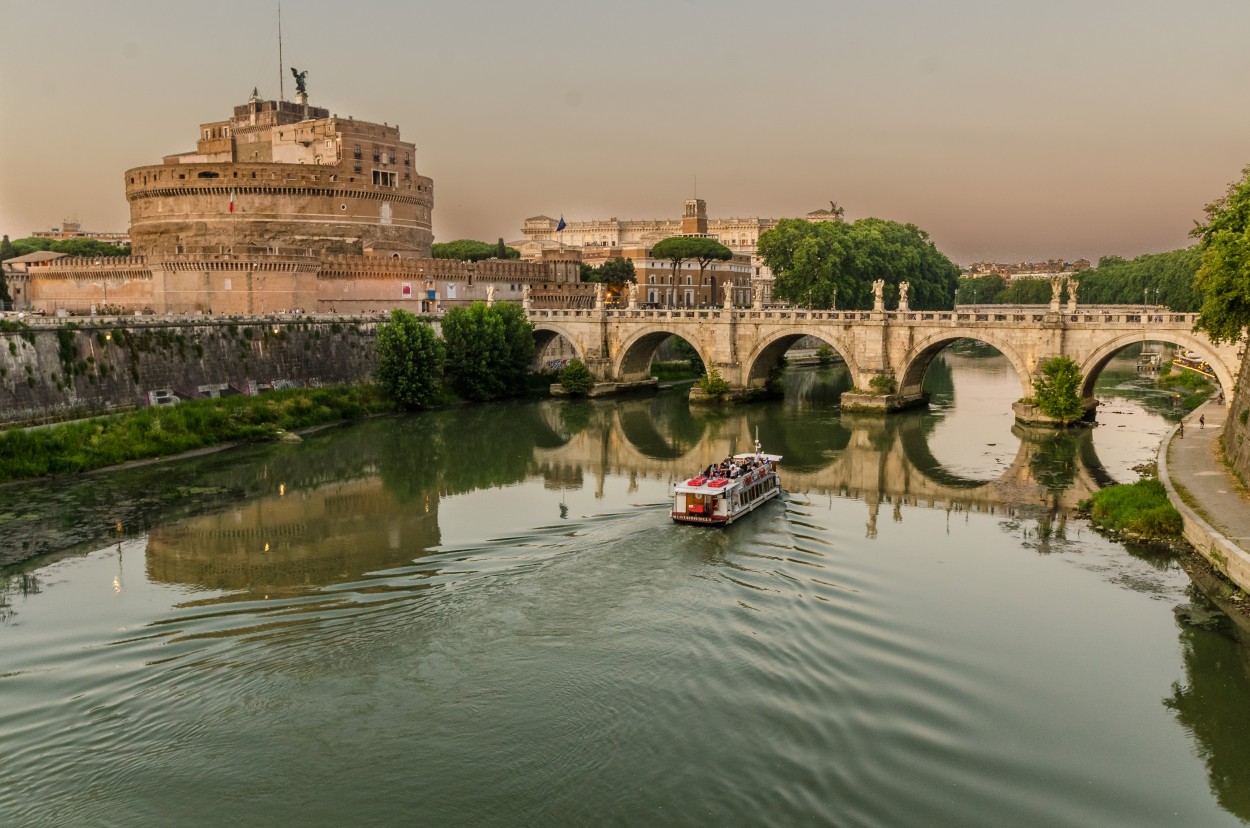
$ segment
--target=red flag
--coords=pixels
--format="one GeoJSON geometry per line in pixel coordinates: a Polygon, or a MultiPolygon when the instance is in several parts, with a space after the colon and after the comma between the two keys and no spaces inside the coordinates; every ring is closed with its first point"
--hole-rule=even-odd
{"type": "Polygon", "coordinates": [[[235,190],[232,188],[230,195],[229,206],[229,212],[233,213],[234,209],[235,197],[235,190]]]}

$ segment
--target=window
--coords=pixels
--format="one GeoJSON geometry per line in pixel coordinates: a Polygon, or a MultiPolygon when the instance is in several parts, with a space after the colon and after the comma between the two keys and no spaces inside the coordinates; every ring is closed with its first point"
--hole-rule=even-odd
{"type": "Polygon", "coordinates": [[[373,170],[372,173],[374,185],[394,188],[397,184],[397,173],[379,170],[373,170]]]}
{"type": "Polygon", "coordinates": [[[406,152],[404,155],[404,165],[409,167],[410,163],[410,158],[409,153],[406,152]]]}
{"type": "MultiPolygon", "coordinates": [[[[354,159],[359,160],[362,158],[362,152],[361,145],[357,143],[354,146],[354,159]]],[[[359,169],[356,170],[359,171],[359,169]]]]}

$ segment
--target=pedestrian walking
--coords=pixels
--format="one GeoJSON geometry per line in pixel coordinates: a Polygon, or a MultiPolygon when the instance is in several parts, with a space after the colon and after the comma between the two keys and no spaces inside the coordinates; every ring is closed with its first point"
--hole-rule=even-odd
{"type": "Polygon", "coordinates": [[[1200,415],[1199,421],[1200,425],[1200,428],[1205,428],[1205,415],[1200,415]]]}
{"type": "Polygon", "coordinates": [[[1182,419],[1179,423],[1178,438],[1183,439],[1184,433],[1184,423],[1182,419]]]}

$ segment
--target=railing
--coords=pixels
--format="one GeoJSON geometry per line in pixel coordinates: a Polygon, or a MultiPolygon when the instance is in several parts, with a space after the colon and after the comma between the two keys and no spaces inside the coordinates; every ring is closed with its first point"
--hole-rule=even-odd
{"type": "Polygon", "coordinates": [[[1072,312],[1052,313],[1047,306],[962,306],[954,310],[871,311],[867,310],[814,310],[794,308],[734,308],[728,311],[721,308],[533,308],[528,312],[532,318],[604,318],[612,320],[718,320],[728,318],[752,322],[840,323],[845,324],[876,319],[903,324],[986,325],[1008,327],[1042,324],[1048,322],[1090,327],[1160,325],[1173,329],[1191,329],[1199,314],[1164,311],[1146,311],[1115,307],[1085,307],[1072,312]]]}

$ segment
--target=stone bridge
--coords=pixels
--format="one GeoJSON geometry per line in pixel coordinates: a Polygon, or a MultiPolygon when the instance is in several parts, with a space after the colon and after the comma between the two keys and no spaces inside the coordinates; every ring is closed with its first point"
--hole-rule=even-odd
{"type": "Polygon", "coordinates": [[[845,361],[857,389],[868,389],[875,375],[893,376],[901,399],[919,402],[925,373],[935,356],[958,339],[977,339],[999,350],[1015,369],[1023,397],[1031,396],[1034,375],[1042,361],[1054,356],[1068,356],[1080,366],[1085,407],[1094,407],[1094,386],[1100,372],[1119,351],[1138,342],[1163,341],[1200,354],[1211,366],[1222,388],[1231,393],[1240,363],[1240,344],[1213,345],[1204,333],[1193,331],[1197,315],[1139,306],[1077,306],[1070,302],[1063,311],[1056,300],[1049,306],[958,306],[953,311],[875,310],[863,311],[811,310],[784,308],[644,309],[557,309],[527,308],[540,350],[559,336],[605,382],[632,382],[646,378],[656,349],[670,336],[679,336],[695,348],[706,366],[715,366],[731,385],[742,388],[761,386],[788,349],[803,337],[813,337],[830,345],[845,361]]]}

